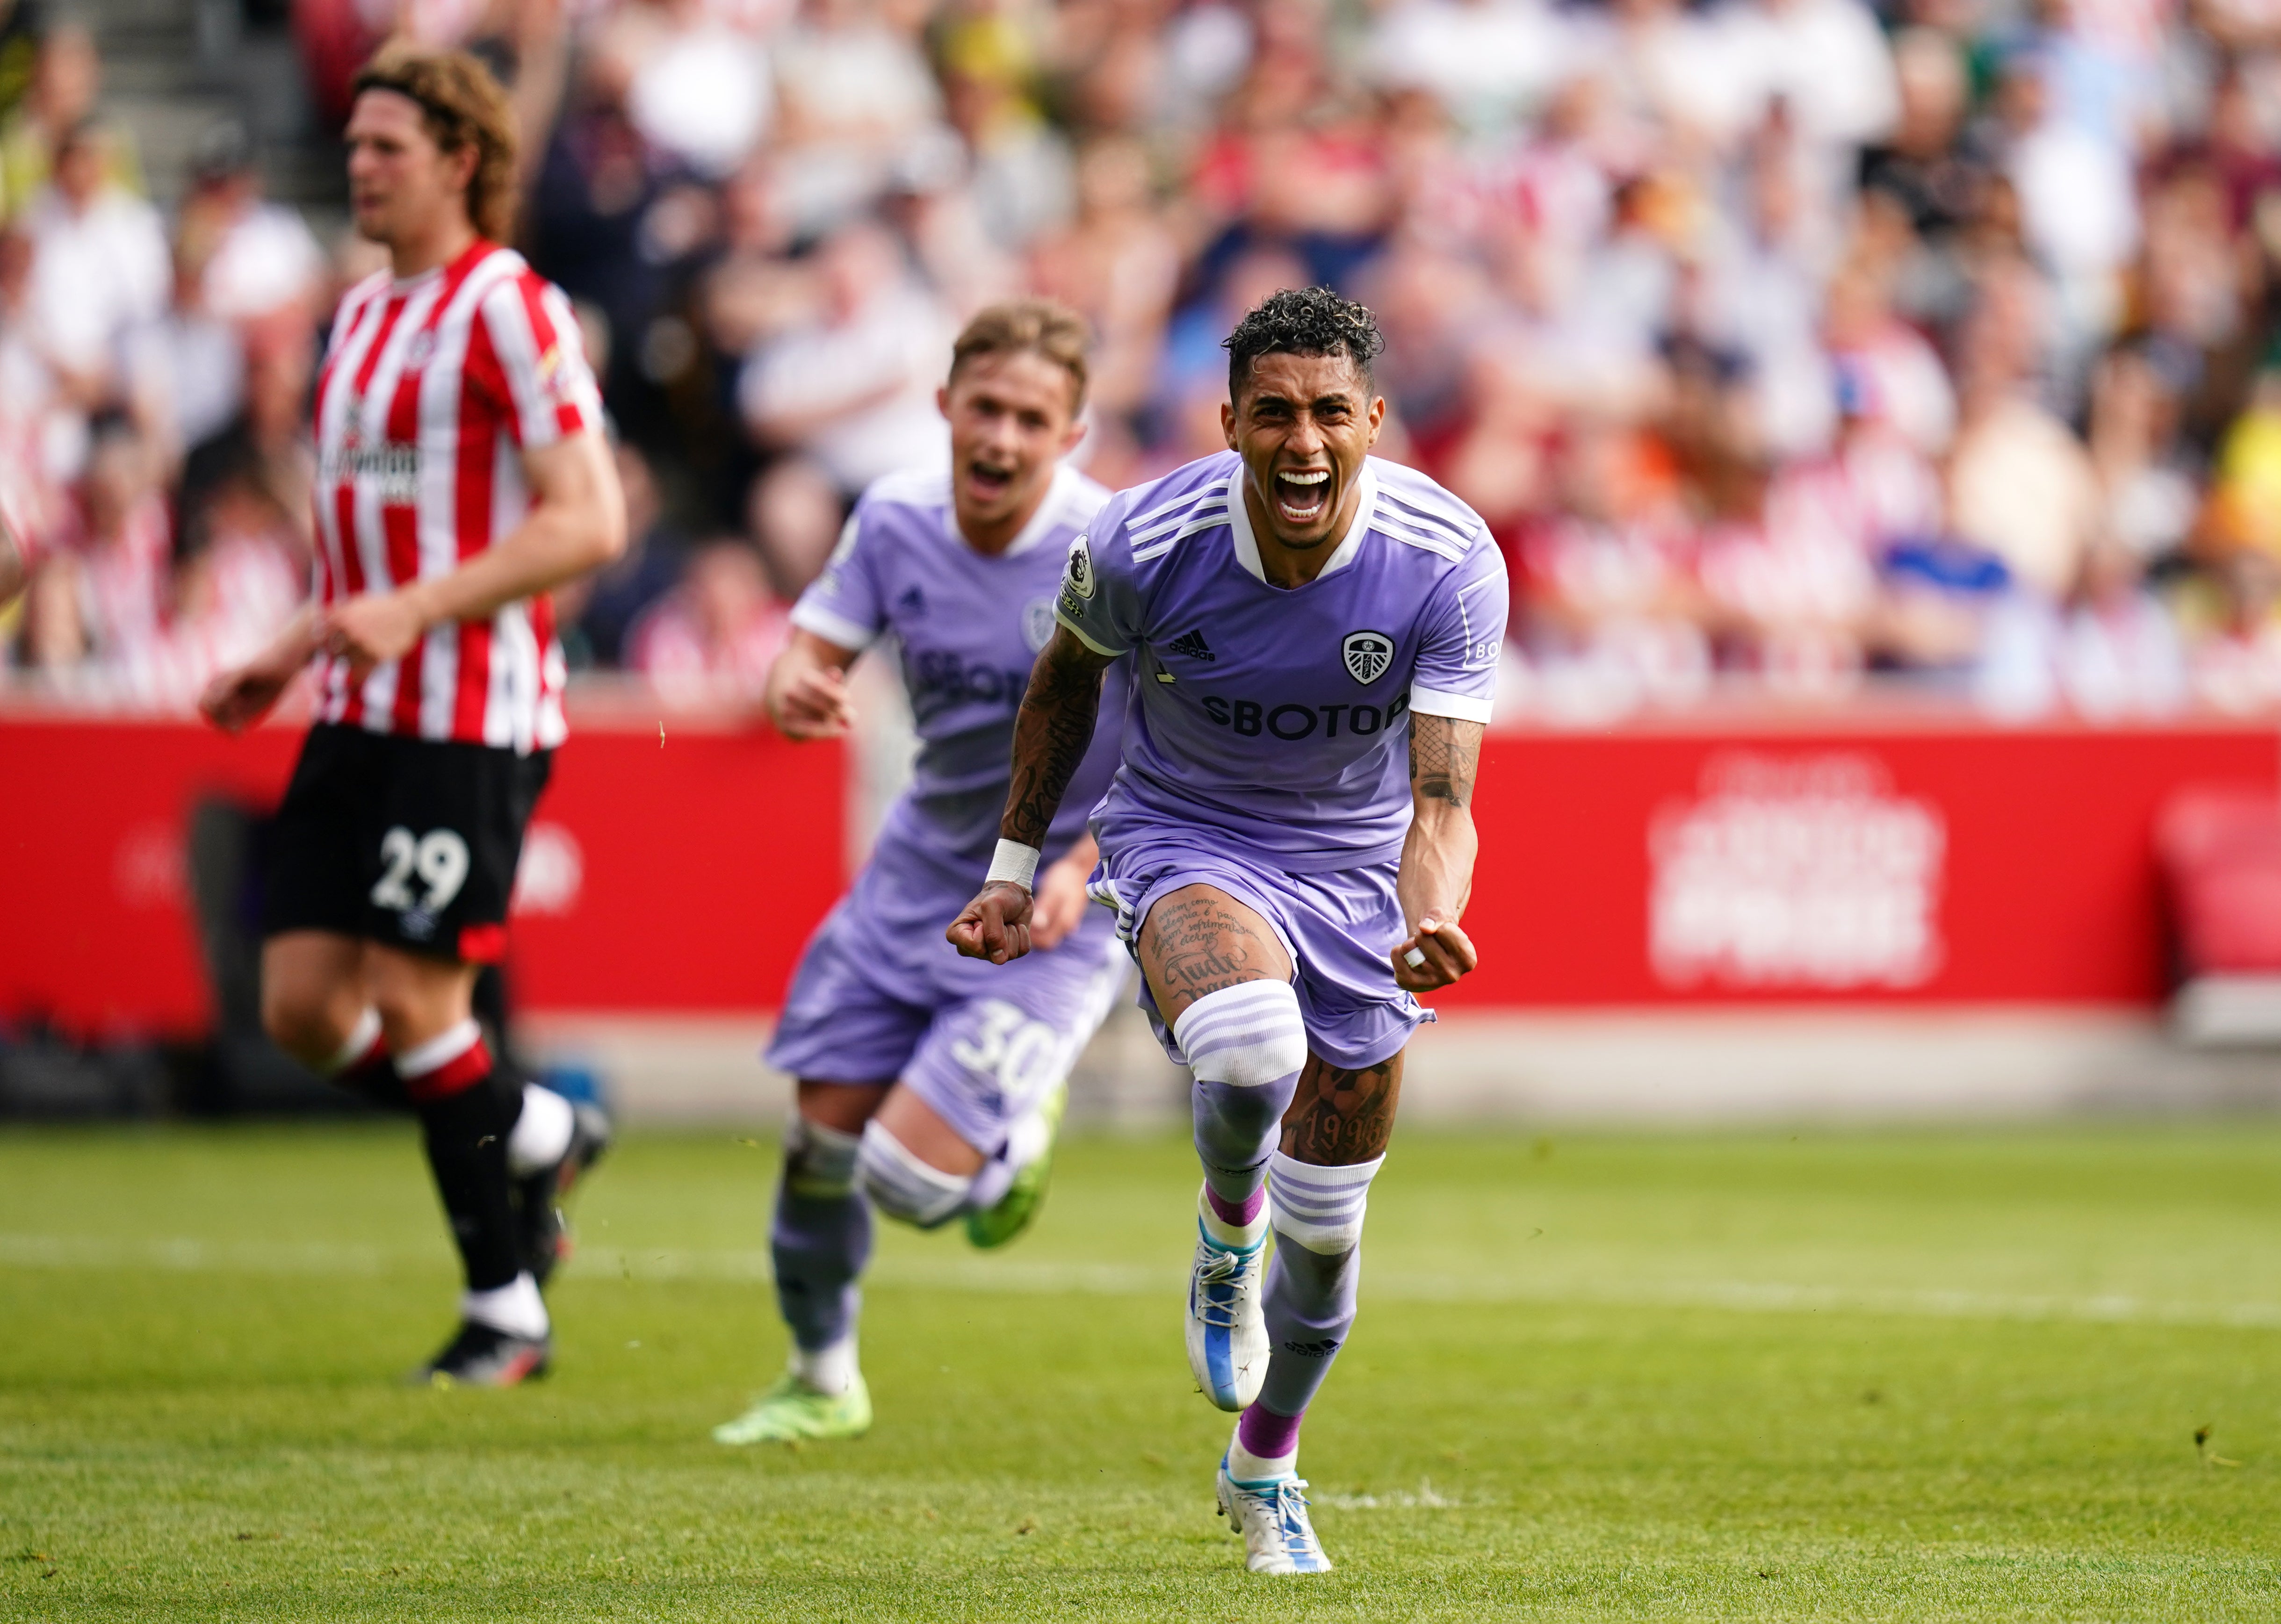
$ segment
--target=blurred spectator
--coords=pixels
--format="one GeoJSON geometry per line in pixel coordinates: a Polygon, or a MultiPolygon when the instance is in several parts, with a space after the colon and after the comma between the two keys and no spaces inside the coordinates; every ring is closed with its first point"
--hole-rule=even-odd
{"type": "Polygon", "coordinates": [[[222,322],[243,322],[286,314],[305,326],[316,320],[327,269],[321,250],[298,212],[267,201],[247,129],[234,119],[208,127],[193,156],[191,189],[180,207],[180,235],[205,245],[197,297],[205,313],[222,322]]]}
{"type": "Polygon", "coordinates": [[[899,12],[876,0],[804,0],[798,20],[780,36],[775,55],[784,122],[780,173],[791,214],[808,230],[827,228],[884,193],[900,166],[923,161],[939,132],[944,98],[912,31],[910,8],[899,12]]]}
{"type": "MultiPolygon", "coordinates": [[[[1393,408],[1378,453],[1422,465],[1473,503],[1512,555],[1516,647],[1541,667],[1521,704],[1578,721],[1739,689],[1829,696],[1875,674],[1979,692],[2001,707],[2130,716],[2184,702],[2281,710],[2272,598],[2281,538],[2281,29],[2253,4],[1959,0],[300,0],[294,15],[321,101],[385,30],[473,42],[510,73],[529,160],[522,248],[571,291],[604,378],[640,542],[609,574],[563,596],[581,660],[647,668],[692,702],[732,698],[870,479],[943,456],[934,400],[953,324],[984,301],[1031,288],[1078,307],[1098,338],[1085,460],[1117,485],[1221,448],[1227,327],[1275,288],[1326,281],[1374,304],[1391,342],[1378,376],[1393,408]],[[741,532],[691,560],[683,537],[741,532]]],[[[47,555],[13,657],[153,696],[259,618],[305,544],[305,397],[329,285],[373,268],[351,243],[329,273],[291,212],[266,200],[241,127],[209,131],[165,223],[143,204],[131,149],[103,131],[90,36],[0,1],[0,489],[47,555]],[[128,564],[151,520],[174,521],[145,594],[128,564]]]]}
{"type": "Polygon", "coordinates": [[[2071,429],[2037,399],[2028,384],[2039,307],[2029,279],[2014,274],[1991,288],[1959,339],[1963,415],[1949,468],[1951,519],[1958,534],[1999,557],[2014,581],[2054,601],[2067,594],[2083,574],[2084,551],[2099,535],[2101,494],[2092,458],[2071,429]]]}
{"type": "MultiPolygon", "coordinates": [[[[37,45],[26,92],[0,124],[0,219],[20,215],[50,181],[61,149],[67,139],[96,115],[102,69],[93,36],[84,26],[68,21],[47,30],[37,45]]],[[[99,151],[108,185],[139,195],[144,188],[134,143],[122,129],[107,128],[99,151]]]]}
{"type": "Polygon", "coordinates": [[[636,620],[628,636],[630,666],[646,675],[669,703],[691,705],[711,702],[754,702],[763,690],[767,672],[789,635],[789,610],[771,594],[759,555],[748,544],[734,541],[709,543],[692,556],[681,581],[636,620]]]}
{"type": "Polygon", "coordinates": [[[126,341],[136,327],[155,320],[166,306],[173,273],[166,237],[156,209],[108,179],[105,160],[109,138],[104,127],[84,120],[66,133],[57,149],[52,180],[26,210],[22,225],[33,248],[27,314],[37,345],[69,408],[84,412],[127,401],[126,341]]]}
{"type": "Polygon", "coordinates": [[[2180,365],[2156,343],[2127,343],[2111,349],[2092,375],[2088,447],[2099,485],[2106,534],[2146,564],[2176,553],[2187,542],[2200,507],[2200,487],[2178,443],[2179,396],[2172,376],[2180,365]]]}
{"type": "Polygon", "coordinates": [[[622,443],[615,448],[615,462],[626,501],[628,545],[624,553],[605,570],[556,593],[556,605],[573,667],[615,667],[624,663],[630,627],[645,611],[672,589],[682,577],[688,549],[684,536],[664,516],[657,487],[647,459],[637,450],[622,443]]]}
{"type": "Polygon", "coordinates": [[[1128,138],[1104,135],[1084,148],[1076,163],[1076,219],[1035,244],[1030,263],[1037,290],[1071,306],[1087,318],[1095,338],[1091,399],[1096,413],[1129,413],[1141,404],[1149,387],[1182,269],[1179,245],[1156,207],[1145,147],[1128,138]]]}
{"type": "Polygon", "coordinates": [[[953,337],[947,314],[929,291],[915,283],[896,239],[878,226],[858,222],[840,228],[818,250],[813,308],[808,315],[760,343],[746,360],[738,389],[745,420],[763,448],[810,460],[849,501],[878,476],[947,457],[947,435],[934,401],[953,337]]]}
{"type": "Polygon", "coordinates": [[[2164,715],[2181,708],[2188,697],[2185,663],[2177,631],[2161,604],[2145,589],[2138,561],[2118,543],[2102,542],[2083,553],[2076,580],[2064,600],[2055,604],[2030,592],[2014,594],[1991,620],[1977,689],[1982,704],[1996,715],[2023,720],[2041,715],[2064,703],[2092,720],[2164,715]]]}
{"type": "Polygon", "coordinates": [[[1469,132],[1498,135],[1535,107],[1566,74],[1571,49],[1567,33],[1550,6],[1539,0],[1405,0],[1385,10],[1371,40],[1370,58],[1378,82],[1391,87],[1412,87],[1430,92],[1469,132]]]}
{"type": "Polygon", "coordinates": [[[2281,705],[2281,560],[2256,549],[2237,549],[2225,555],[2210,574],[2215,612],[2192,648],[2189,663],[2193,695],[2204,703],[2222,711],[2241,714],[2269,712],[2281,705]]]}

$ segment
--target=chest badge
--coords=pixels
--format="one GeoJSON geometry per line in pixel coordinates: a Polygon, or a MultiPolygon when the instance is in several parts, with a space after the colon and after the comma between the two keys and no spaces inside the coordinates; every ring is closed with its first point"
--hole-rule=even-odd
{"type": "Polygon", "coordinates": [[[423,327],[413,335],[407,343],[404,363],[406,370],[415,371],[424,369],[433,358],[437,346],[436,335],[431,329],[423,327]]]}
{"type": "Polygon", "coordinates": [[[1038,598],[1025,604],[1023,610],[1023,632],[1025,643],[1033,654],[1041,652],[1052,638],[1055,626],[1052,599],[1038,598]]]}
{"type": "Polygon", "coordinates": [[[1389,635],[1373,630],[1361,630],[1348,634],[1342,643],[1342,660],[1346,669],[1357,683],[1367,686],[1383,675],[1394,662],[1395,643],[1389,635]]]}

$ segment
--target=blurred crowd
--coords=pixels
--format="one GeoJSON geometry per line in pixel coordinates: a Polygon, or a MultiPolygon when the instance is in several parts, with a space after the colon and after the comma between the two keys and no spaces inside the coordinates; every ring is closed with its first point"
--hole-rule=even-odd
{"type": "MultiPolygon", "coordinates": [[[[2000,714],[2110,717],[2281,706],[2281,7],[2262,0],[316,0],[296,10],[314,100],[336,119],[349,73],[386,27],[479,50],[512,84],[527,143],[520,246],[573,296],[605,381],[638,542],[563,604],[575,665],[644,672],[676,701],[749,697],[863,485],[946,450],[932,397],[958,321],[989,299],[1032,289],[1077,306],[1098,335],[1086,468],[1113,488],[1219,448],[1225,334],[1237,312],[1277,287],[1324,281],[1372,304],[1388,332],[1386,454],[1425,467],[1485,515],[1512,566],[1514,704],[1580,722],[1727,691],[1841,697],[1879,677],[1956,692],[2000,714]]],[[[58,26],[12,57],[0,29],[0,489],[46,540],[47,560],[6,633],[23,677],[174,704],[289,610],[306,573],[305,399],[330,299],[372,259],[267,200],[242,131],[211,131],[171,217],[146,201],[132,144],[103,117],[97,56],[85,34],[58,26]]]]}

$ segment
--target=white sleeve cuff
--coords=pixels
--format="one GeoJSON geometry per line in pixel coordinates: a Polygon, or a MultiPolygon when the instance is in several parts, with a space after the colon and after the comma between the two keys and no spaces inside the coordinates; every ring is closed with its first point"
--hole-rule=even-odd
{"type": "Polygon", "coordinates": [[[1492,720],[1494,699],[1452,693],[1413,684],[1411,692],[1411,708],[1413,712],[1435,715],[1486,724],[1492,720]]]}
{"type": "Polygon", "coordinates": [[[811,597],[804,596],[796,603],[790,618],[793,625],[834,644],[858,652],[875,640],[876,633],[831,611],[811,597]]]}
{"type": "Polygon", "coordinates": [[[1126,650],[1105,646],[1082,627],[1067,616],[1057,606],[1055,612],[1057,622],[1067,629],[1089,649],[1104,658],[1113,659],[1121,657],[1126,650]]]}

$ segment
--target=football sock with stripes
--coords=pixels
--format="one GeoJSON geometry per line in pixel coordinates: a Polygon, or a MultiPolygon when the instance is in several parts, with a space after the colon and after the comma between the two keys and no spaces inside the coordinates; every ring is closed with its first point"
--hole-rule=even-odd
{"type": "Polygon", "coordinates": [[[1321,1166],[1303,1163],[1279,1151],[1271,1158],[1268,1177],[1270,1220],[1278,1243],[1267,1271],[1262,1305],[1271,1353],[1258,1402],[1273,1414],[1297,1421],[1322,1385],[1355,1320],[1359,1275],[1359,1245],[1370,1183],[1385,1158],[1344,1166],[1321,1166]]]}
{"type": "Polygon", "coordinates": [[[847,1345],[846,1369],[853,1373],[853,1343],[862,1300],[857,1281],[872,1248],[870,1205],[856,1187],[860,1137],[795,1116],[786,1129],[784,1162],[771,1229],[771,1251],[779,1310],[795,1343],[794,1368],[821,1391],[842,1390],[823,1384],[833,1379],[841,1363],[836,1351],[847,1345]]]}
{"type": "Polygon", "coordinates": [[[1264,1403],[1255,1403],[1240,1415],[1228,1451],[1229,1475],[1239,1482],[1258,1482],[1295,1475],[1299,1435],[1303,1415],[1283,1416],[1268,1408],[1264,1403]]]}
{"type": "Polygon", "coordinates": [[[479,1027],[469,1018],[438,1036],[397,1056],[397,1067],[421,1122],[426,1153],[463,1263],[469,1292],[488,1293],[510,1286],[521,1273],[506,1144],[522,1105],[519,1094],[500,1089],[479,1027]]]}
{"type": "Polygon", "coordinates": [[[1267,1162],[1307,1058],[1306,1033],[1295,994],[1287,983],[1258,980],[1212,992],[1191,1004],[1173,1025],[1173,1039],[1195,1076],[1192,1104],[1195,1141],[1207,1186],[1206,1231],[1231,1244],[1249,1244],[1236,1236],[1255,1231],[1267,1162]]]}
{"type": "Polygon", "coordinates": [[[360,1013],[348,1037],[330,1061],[318,1069],[327,1081],[382,1109],[409,1112],[413,1104],[387,1048],[379,1012],[368,1004],[360,1013]]]}

